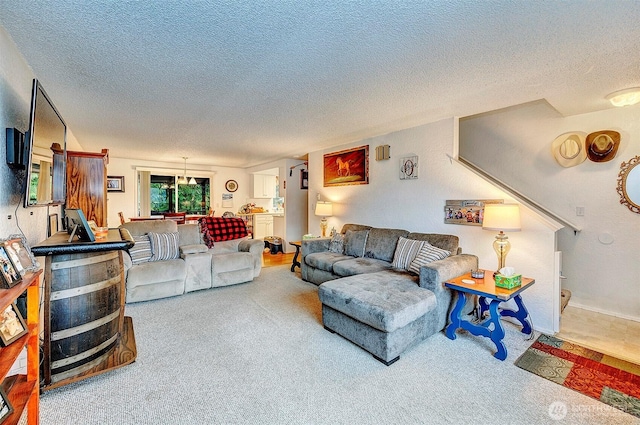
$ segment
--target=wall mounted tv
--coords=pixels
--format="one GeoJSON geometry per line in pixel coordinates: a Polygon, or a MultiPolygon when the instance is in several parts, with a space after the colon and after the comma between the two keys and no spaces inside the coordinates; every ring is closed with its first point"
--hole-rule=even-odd
{"type": "Polygon", "coordinates": [[[37,79],[33,79],[29,128],[25,135],[25,148],[24,157],[26,161],[27,178],[24,202],[24,207],[37,206],[59,205],[65,203],[66,189],[66,124],[37,79]]]}

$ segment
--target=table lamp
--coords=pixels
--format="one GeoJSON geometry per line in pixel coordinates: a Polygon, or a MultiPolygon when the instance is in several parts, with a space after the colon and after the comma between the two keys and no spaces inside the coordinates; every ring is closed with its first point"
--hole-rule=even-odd
{"type": "Polygon", "coordinates": [[[332,216],[332,203],[324,201],[317,201],[315,209],[315,216],[321,216],[322,218],[320,222],[321,229],[322,233],[322,237],[326,237],[327,221],[326,217],[332,216]]]}
{"type": "Polygon", "coordinates": [[[504,231],[521,231],[519,204],[486,204],[484,210],[482,228],[488,230],[498,230],[499,234],[495,238],[493,246],[498,258],[498,270],[502,269],[505,265],[506,256],[510,250],[511,246],[507,236],[504,231]]]}

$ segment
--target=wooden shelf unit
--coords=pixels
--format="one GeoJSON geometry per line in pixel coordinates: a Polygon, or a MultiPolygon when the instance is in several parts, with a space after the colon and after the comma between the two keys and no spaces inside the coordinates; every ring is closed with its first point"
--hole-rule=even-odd
{"type": "Polygon", "coordinates": [[[26,407],[27,411],[27,424],[32,425],[39,423],[39,332],[39,303],[40,279],[41,271],[27,273],[17,285],[9,289],[0,289],[0,309],[4,310],[10,305],[26,290],[27,294],[27,316],[26,321],[28,329],[28,333],[6,347],[0,348],[0,379],[4,380],[25,346],[27,349],[27,366],[26,375],[18,375],[7,394],[9,401],[14,409],[12,414],[1,425],[18,424],[26,407]]]}

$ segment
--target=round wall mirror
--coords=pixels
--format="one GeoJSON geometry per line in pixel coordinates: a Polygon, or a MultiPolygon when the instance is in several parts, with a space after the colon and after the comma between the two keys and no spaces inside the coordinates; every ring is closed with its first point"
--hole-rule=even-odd
{"type": "Polygon", "coordinates": [[[640,213],[640,167],[637,166],[640,164],[640,156],[636,156],[627,162],[622,162],[617,182],[617,192],[621,195],[620,203],[627,206],[632,212],[640,213]]]}

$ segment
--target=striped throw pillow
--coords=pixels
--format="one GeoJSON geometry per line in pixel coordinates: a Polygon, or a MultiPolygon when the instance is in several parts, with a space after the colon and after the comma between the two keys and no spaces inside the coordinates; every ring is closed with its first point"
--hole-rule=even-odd
{"type": "Polygon", "coordinates": [[[401,269],[408,270],[411,263],[415,258],[425,242],[423,241],[414,240],[400,237],[397,243],[392,263],[392,267],[401,269]]]}
{"type": "Polygon", "coordinates": [[[408,270],[417,274],[419,274],[422,266],[434,261],[441,260],[446,258],[452,254],[448,251],[444,250],[431,245],[427,242],[425,242],[421,249],[418,253],[415,258],[411,263],[408,270]]]}
{"type": "Polygon", "coordinates": [[[160,261],[180,258],[179,257],[179,232],[161,233],[148,232],[148,236],[151,244],[152,256],[150,261],[160,261]]]}
{"type": "Polygon", "coordinates": [[[138,264],[150,261],[152,254],[150,242],[149,238],[146,234],[141,236],[134,236],[135,245],[129,249],[129,253],[133,264],[138,264]]]}

